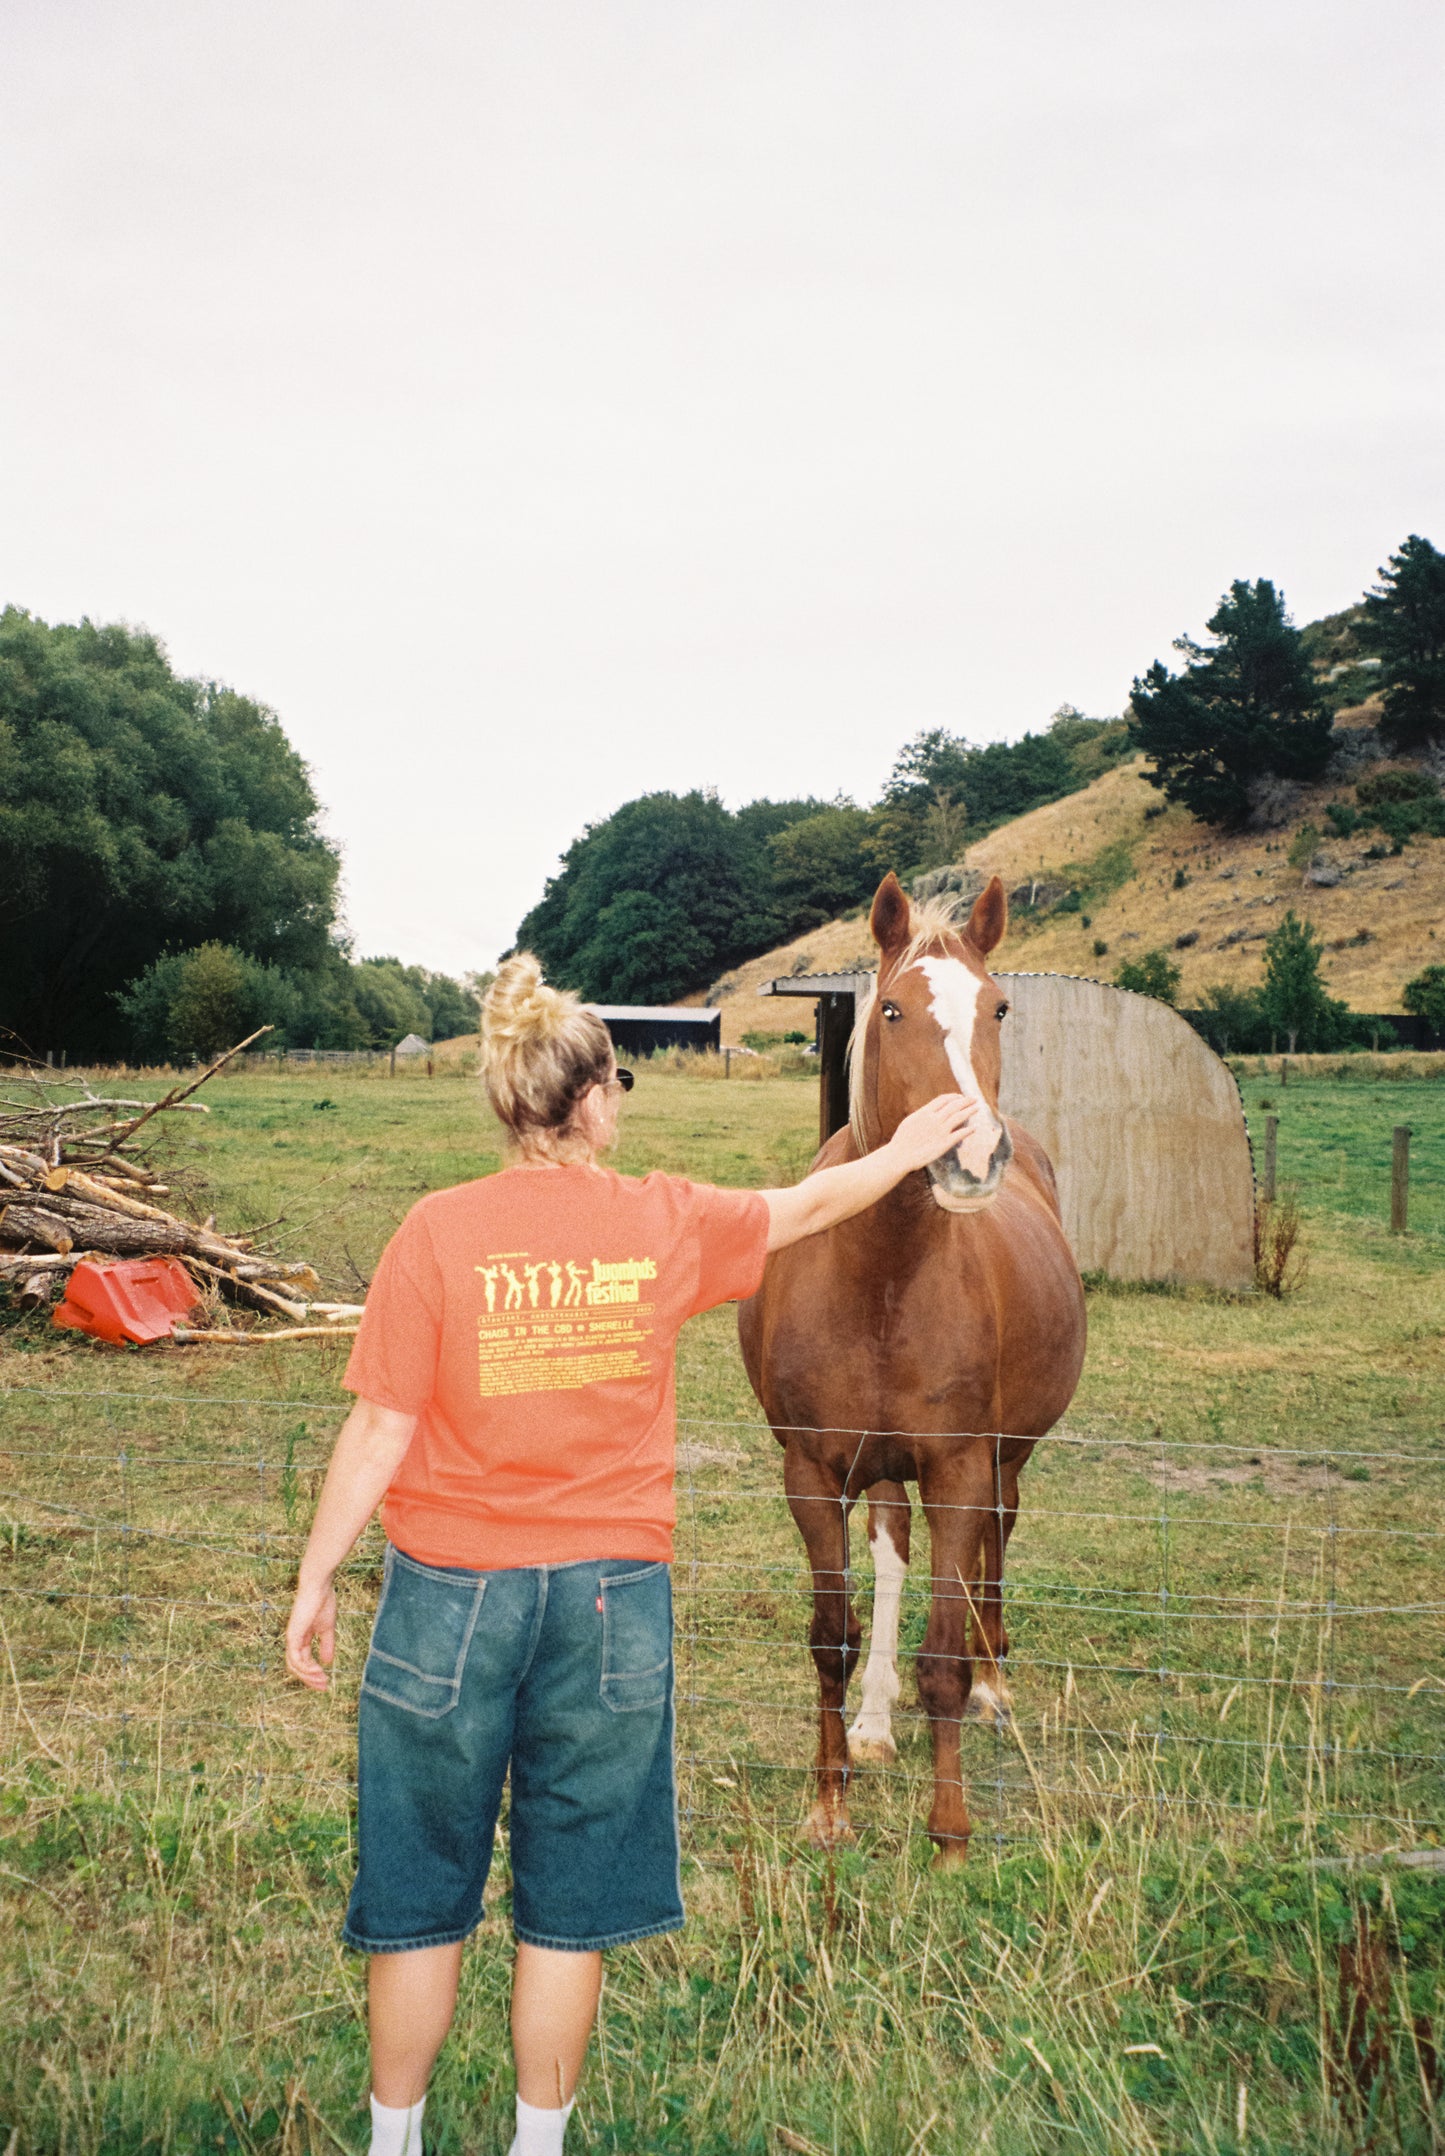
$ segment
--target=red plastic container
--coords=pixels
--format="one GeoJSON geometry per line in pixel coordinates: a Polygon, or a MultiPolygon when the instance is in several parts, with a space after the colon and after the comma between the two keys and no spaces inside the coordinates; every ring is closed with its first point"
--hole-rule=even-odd
{"type": "Polygon", "coordinates": [[[56,1327],[80,1330],[111,1343],[149,1344],[170,1336],[177,1321],[195,1310],[200,1300],[196,1286],[180,1261],[167,1256],[152,1259],[82,1262],[73,1268],[65,1295],[51,1320],[56,1327]]]}

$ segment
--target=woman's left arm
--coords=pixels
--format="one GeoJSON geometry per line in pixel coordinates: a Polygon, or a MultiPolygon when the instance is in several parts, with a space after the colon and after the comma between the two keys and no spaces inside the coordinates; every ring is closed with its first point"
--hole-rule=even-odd
{"type": "Polygon", "coordinates": [[[359,1397],[342,1428],[333,1453],[299,1571],[296,1593],[286,1631],[285,1658],[289,1672],[312,1689],[325,1689],[335,1650],[336,1608],[333,1577],[378,1506],[410,1444],[418,1419],[359,1397]]]}

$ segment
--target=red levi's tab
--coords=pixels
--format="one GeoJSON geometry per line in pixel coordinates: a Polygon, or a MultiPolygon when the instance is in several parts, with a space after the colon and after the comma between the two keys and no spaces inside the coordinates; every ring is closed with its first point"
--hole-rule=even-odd
{"type": "Polygon", "coordinates": [[[757,1192],[729,1191],[658,1174],[635,1180],[598,1167],[516,1167],[422,1200],[403,1221],[378,1266],[344,1383],[362,1398],[418,1418],[416,1434],[386,1496],[382,1524],[397,1546],[423,1562],[490,1570],[615,1556],[667,1561],[672,1556],[676,1335],[688,1316],[756,1291],[766,1255],[768,1208],[757,1192]]]}

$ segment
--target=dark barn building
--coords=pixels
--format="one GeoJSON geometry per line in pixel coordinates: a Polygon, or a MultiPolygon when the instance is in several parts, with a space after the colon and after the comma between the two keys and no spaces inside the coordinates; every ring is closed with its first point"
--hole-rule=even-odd
{"type": "Polygon", "coordinates": [[[721,1050],[721,1011],[714,1008],[587,1005],[605,1022],[618,1055],[646,1055],[658,1049],[680,1047],[701,1052],[721,1050]]]}

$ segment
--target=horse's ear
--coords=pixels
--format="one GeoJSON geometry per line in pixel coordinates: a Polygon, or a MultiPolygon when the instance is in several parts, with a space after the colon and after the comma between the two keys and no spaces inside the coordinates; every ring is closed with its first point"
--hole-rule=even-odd
{"type": "Polygon", "coordinates": [[[1007,899],[1001,879],[995,874],[975,902],[963,935],[985,957],[1001,942],[1007,926],[1008,910],[1007,899]]]}
{"type": "Polygon", "coordinates": [[[886,958],[903,948],[911,931],[911,905],[894,872],[890,870],[878,888],[873,903],[870,920],[871,933],[886,958]]]}

